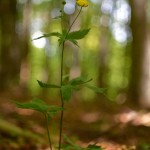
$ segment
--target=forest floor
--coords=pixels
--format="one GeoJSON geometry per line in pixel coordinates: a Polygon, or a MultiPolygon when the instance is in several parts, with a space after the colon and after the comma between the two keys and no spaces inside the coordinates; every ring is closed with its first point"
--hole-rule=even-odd
{"type": "MultiPolygon", "coordinates": [[[[70,138],[78,144],[84,147],[90,144],[95,144],[107,150],[150,150],[150,112],[143,110],[134,110],[126,106],[112,103],[105,102],[99,101],[98,99],[93,102],[82,102],[75,100],[66,105],[63,127],[63,132],[70,138]]],[[[12,99],[17,100],[23,98],[24,100],[29,99],[30,95],[24,93],[24,92],[17,89],[11,90],[0,93],[0,144],[0,150],[48,150],[47,138],[45,126],[44,122],[44,118],[37,112],[29,110],[25,110],[17,108],[13,105],[12,99]]],[[[54,145],[58,143],[59,125],[59,114],[51,121],[49,125],[51,133],[52,142],[54,145]]]]}

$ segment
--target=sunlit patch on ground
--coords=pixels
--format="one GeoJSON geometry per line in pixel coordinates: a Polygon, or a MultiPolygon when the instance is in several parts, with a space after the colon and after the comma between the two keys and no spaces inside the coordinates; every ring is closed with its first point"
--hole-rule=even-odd
{"type": "Polygon", "coordinates": [[[116,122],[119,122],[124,124],[129,123],[130,123],[136,126],[142,125],[145,126],[150,127],[150,112],[146,111],[142,111],[142,110],[140,111],[129,110],[125,111],[116,115],[115,118],[116,122]]]}

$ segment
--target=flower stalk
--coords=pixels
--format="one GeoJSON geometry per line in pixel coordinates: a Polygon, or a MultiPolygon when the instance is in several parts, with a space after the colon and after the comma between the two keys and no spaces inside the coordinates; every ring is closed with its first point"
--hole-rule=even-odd
{"type": "MultiPolygon", "coordinates": [[[[71,24],[68,30],[64,40],[62,44],[61,59],[61,69],[60,80],[60,84],[61,88],[63,84],[63,75],[64,61],[64,55],[65,45],[65,41],[67,37],[70,32],[72,27],[79,16],[82,10],[82,7],[81,7],[77,15],[74,20],[71,24]]],[[[58,150],[60,150],[61,149],[62,137],[63,121],[64,111],[63,107],[64,109],[64,100],[62,95],[62,91],[60,88],[60,92],[61,104],[62,110],[61,111],[60,122],[60,126],[59,139],[59,143],[58,150]]]]}

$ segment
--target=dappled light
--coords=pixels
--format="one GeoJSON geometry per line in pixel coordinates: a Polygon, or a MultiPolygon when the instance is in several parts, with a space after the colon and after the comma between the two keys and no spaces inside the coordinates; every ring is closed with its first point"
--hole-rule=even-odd
{"type": "Polygon", "coordinates": [[[139,111],[130,110],[126,110],[128,111],[123,112],[120,114],[116,115],[115,120],[118,122],[120,122],[124,124],[130,123],[136,126],[144,125],[145,126],[150,126],[150,114],[149,112],[141,111],[137,112],[139,111]]]}
{"type": "MultiPolygon", "coordinates": [[[[36,48],[40,48],[41,49],[45,47],[46,43],[46,39],[44,38],[37,40],[33,40],[32,43],[36,48]]],[[[36,39],[34,38],[39,37],[43,35],[42,32],[38,31],[34,32],[36,33],[33,33],[32,37],[31,35],[32,39],[36,39]]]]}

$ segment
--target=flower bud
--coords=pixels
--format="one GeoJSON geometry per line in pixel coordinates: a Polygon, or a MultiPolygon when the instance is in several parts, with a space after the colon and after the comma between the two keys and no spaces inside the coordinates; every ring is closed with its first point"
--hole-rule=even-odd
{"type": "Polygon", "coordinates": [[[64,11],[65,13],[70,15],[74,13],[75,11],[75,5],[71,3],[66,3],[64,6],[64,11]]]}

